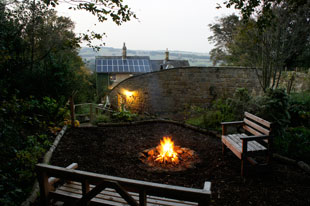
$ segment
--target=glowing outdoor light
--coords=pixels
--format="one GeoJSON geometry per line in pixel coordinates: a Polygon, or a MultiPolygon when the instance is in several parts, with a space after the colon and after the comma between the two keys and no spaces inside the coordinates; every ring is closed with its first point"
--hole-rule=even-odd
{"type": "Polygon", "coordinates": [[[135,92],[127,91],[129,90],[124,90],[124,92],[122,92],[126,95],[127,99],[128,97],[132,97],[134,93],[135,92]]]}

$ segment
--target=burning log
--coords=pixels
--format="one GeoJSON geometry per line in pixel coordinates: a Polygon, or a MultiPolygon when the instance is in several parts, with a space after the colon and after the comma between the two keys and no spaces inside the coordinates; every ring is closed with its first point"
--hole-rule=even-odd
{"type": "Polygon", "coordinates": [[[139,159],[145,164],[153,171],[181,171],[185,170],[189,168],[194,168],[194,166],[199,160],[198,155],[192,150],[188,148],[178,146],[174,146],[174,142],[172,141],[171,137],[165,137],[160,141],[160,145],[149,149],[144,150],[143,152],[139,153],[139,159]]]}

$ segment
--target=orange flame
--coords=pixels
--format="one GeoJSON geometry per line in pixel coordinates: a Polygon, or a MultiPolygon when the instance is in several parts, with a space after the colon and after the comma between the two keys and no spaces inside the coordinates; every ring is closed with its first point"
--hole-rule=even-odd
{"type": "Polygon", "coordinates": [[[177,152],[174,151],[174,143],[171,139],[170,137],[163,137],[163,140],[160,140],[160,144],[157,149],[159,153],[159,154],[155,160],[156,161],[158,161],[162,163],[170,162],[179,163],[178,156],[177,152]]]}

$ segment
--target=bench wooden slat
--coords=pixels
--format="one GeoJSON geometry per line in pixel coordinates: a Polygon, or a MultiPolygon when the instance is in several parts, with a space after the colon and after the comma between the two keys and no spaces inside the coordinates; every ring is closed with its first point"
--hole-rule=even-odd
{"type": "MultiPolygon", "coordinates": [[[[246,135],[244,134],[234,134],[232,135],[228,135],[224,137],[228,141],[235,146],[239,153],[240,152],[241,154],[242,148],[242,142],[240,138],[241,137],[246,137],[246,135]]],[[[248,142],[248,145],[247,150],[249,152],[255,152],[261,150],[266,150],[267,148],[255,141],[250,141],[252,142],[248,142]]]]}
{"type": "Polygon", "coordinates": [[[235,142],[230,140],[227,136],[222,136],[222,142],[237,156],[240,160],[241,158],[242,150],[240,146],[236,143],[235,142]]]}
{"type": "MultiPolygon", "coordinates": [[[[176,204],[180,204],[184,206],[187,205],[197,205],[197,203],[192,202],[175,200],[173,199],[163,198],[152,196],[148,196],[147,202],[150,204],[158,204],[160,203],[162,205],[172,206],[176,204]]],[[[126,203],[121,197],[115,190],[110,188],[107,188],[101,192],[98,196],[95,196],[98,198],[102,196],[103,195],[103,199],[108,199],[104,195],[109,196],[116,198],[120,198],[120,202],[126,203]]],[[[75,193],[80,194],[80,192],[81,184],[78,182],[71,182],[73,183],[63,185],[63,186],[58,189],[61,190],[66,190],[66,188],[72,188],[75,193]]],[[[138,193],[130,192],[129,193],[137,202],[139,199],[139,195],[138,193]]],[[[210,190],[211,185],[208,181],[207,183],[206,181],[204,189],[205,188],[208,190],[210,190]]],[[[90,189],[94,188],[95,187],[94,185],[90,185],[90,189]]]]}
{"type": "Polygon", "coordinates": [[[271,123],[270,122],[265,120],[250,113],[246,112],[244,113],[245,117],[247,117],[254,120],[254,121],[258,122],[263,125],[269,128],[271,127],[271,123]]]}
{"type": "MultiPolygon", "coordinates": [[[[111,201],[114,203],[124,205],[128,205],[126,201],[113,189],[111,189],[107,188],[100,193],[95,197],[96,202],[102,202],[106,204],[111,201]]],[[[154,197],[148,196],[148,205],[153,206],[151,205],[172,206],[197,206],[197,203],[180,201],[171,199],[154,197]]],[[[76,182],[74,182],[70,184],[66,184],[57,189],[56,193],[60,196],[63,191],[65,196],[68,192],[74,194],[79,195],[80,199],[82,196],[80,187],[82,187],[76,182]]],[[[139,201],[139,194],[130,192],[130,195],[137,201],[139,201]]],[[[89,187],[94,188],[94,184],[89,187]]]]}
{"type": "MultiPolygon", "coordinates": [[[[118,202],[124,204],[126,204],[126,201],[123,199],[121,197],[115,190],[109,189],[108,188],[104,190],[97,195],[96,196],[97,199],[108,200],[113,200],[114,202],[118,202]]],[[[59,188],[58,187],[58,191],[66,191],[81,195],[81,192],[80,187],[76,187],[72,184],[67,184],[65,185],[64,185],[59,188]]],[[[138,196],[136,195],[137,196],[133,196],[135,200],[138,200],[138,196]]],[[[92,188],[94,188],[94,185],[92,185],[92,188]]],[[[135,194],[137,193],[132,193],[135,194]]]]}
{"type": "Polygon", "coordinates": [[[263,133],[259,132],[256,130],[246,125],[243,126],[244,130],[245,130],[249,132],[254,135],[258,136],[265,135],[263,133]]]}
{"type": "Polygon", "coordinates": [[[255,123],[246,118],[244,118],[244,120],[245,124],[249,125],[249,126],[258,131],[261,133],[266,134],[264,135],[269,135],[270,133],[270,131],[255,123]]]}
{"type": "MultiPolygon", "coordinates": [[[[258,142],[256,141],[249,141],[248,144],[252,149],[251,151],[266,150],[267,148],[258,142]]],[[[245,134],[241,134],[239,135],[240,139],[246,137],[248,136],[245,134]]]]}
{"type": "MultiPolygon", "coordinates": [[[[80,194],[73,193],[72,191],[65,191],[55,190],[57,191],[50,192],[50,196],[52,199],[56,199],[60,201],[66,202],[70,202],[72,203],[74,199],[75,202],[81,199],[82,195],[80,194]]],[[[96,198],[93,198],[91,201],[91,205],[96,205],[100,206],[104,205],[109,206],[113,205],[114,206],[122,206],[125,204],[115,202],[112,200],[104,200],[96,198]]]]}
{"type": "MultiPolygon", "coordinates": [[[[234,141],[242,148],[242,142],[240,138],[241,137],[247,136],[244,134],[233,134],[235,135],[230,135],[228,136],[233,136],[234,141]]],[[[247,150],[248,151],[255,151],[256,149],[257,148],[253,147],[253,145],[248,143],[247,150]]]]}
{"type": "Polygon", "coordinates": [[[243,129],[253,135],[249,136],[245,134],[231,134],[227,135],[227,126],[232,123],[222,123],[222,152],[224,155],[226,147],[230,149],[241,161],[241,177],[244,173],[244,160],[247,159],[253,163],[257,163],[251,156],[255,154],[268,154],[267,162],[271,157],[271,151],[270,151],[272,140],[270,135],[271,133],[271,123],[261,118],[247,112],[245,112],[244,115],[245,117],[243,121],[243,129]]]}
{"type": "MultiPolygon", "coordinates": [[[[138,198],[140,193],[147,194],[148,198],[154,199],[154,201],[161,202],[165,205],[169,206],[176,205],[207,205],[210,197],[211,191],[206,188],[204,189],[199,189],[183,187],[149,182],[124,178],[105,175],[82,171],[44,164],[36,164],[36,170],[38,174],[42,174],[59,178],[66,180],[75,181],[86,184],[92,185],[105,184],[109,188],[113,188],[115,184],[108,184],[115,182],[120,188],[124,188],[124,190],[116,192],[118,193],[123,191],[127,193],[135,192],[138,198]],[[171,204],[169,202],[166,198],[175,200],[170,200],[171,204]],[[158,197],[158,199],[152,198],[154,196],[158,197]]],[[[66,187],[61,187],[52,192],[48,189],[41,190],[46,195],[43,197],[47,197],[48,191],[53,196],[58,197],[65,196],[67,197],[61,197],[67,200],[74,199],[80,199],[82,196],[82,190],[87,190],[80,185],[80,189],[78,191],[74,188],[66,187]],[[67,196],[68,192],[72,195],[67,196]]],[[[104,202],[107,200],[102,201],[96,197],[91,199],[91,202],[100,203],[104,205],[110,205],[104,202]]],[[[49,183],[46,181],[41,181],[40,187],[49,183]]],[[[42,199],[42,203],[46,205],[46,198],[42,199]]],[[[130,195],[126,195],[127,201],[130,195]]],[[[118,202],[114,197],[113,201],[118,202]]],[[[117,191],[119,187],[114,187],[117,191]]],[[[135,201],[132,198],[132,203],[135,201]]],[[[121,196],[124,196],[123,192],[121,196]]],[[[158,205],[157,203],[153,205],[158,205]]],[[[148,203],[149,199],[147,199],[148,203]]]]}
{"type": "MultiPolygon", "coordinates": [[[[124,199],[120,196],[116,196],[117,193],[115,191],[114,195],[109,195],[105,193],[101,193],[97,194],[95,198],[92,198],[91,202],[95,201],[98,202],[102,202],[106,204],[111,201],[112,202],[116,204],[124,205],[128,205],[124,199]]],[[[78,195],[80,200],[82,198],[82,194],[80,189],[69,187],[67,186],[69,185],[65,185],[56,190],[55,192],[59,194],[59,195],[63,193],[64,193],[65,196],[68,192],[71,193],[78,195]]],[[[111,204],[113,203],[108,203],[111,204]]]]}

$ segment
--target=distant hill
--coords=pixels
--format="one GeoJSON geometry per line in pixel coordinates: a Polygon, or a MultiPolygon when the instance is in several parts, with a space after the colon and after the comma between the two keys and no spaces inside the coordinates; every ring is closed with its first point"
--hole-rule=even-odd
{"type": "MultiPolygon", "coordinates": [[[[115,48],[109,47],[105,47],[101,48],[99,52],[94,51],[92,48],[84,47],[82,47],[79,53],[79,54],[84,61],[90,69],[94,71],[95,69],[95,56],[121,56],[122,54],[122,49],[115,48]]],[[[210,60],[210,56],[208,54],[204,53],[189,52],[179,51],[169,51],[169,57],[170,59],[179,60],[188,60],[191,66],[211,66],[212,64],[210,60]]],[[[165,58],[165,50],[127,50],[127,55],[130,56],[150,56],[150,59],[155,60],[161,60],[165,58]]]]}

